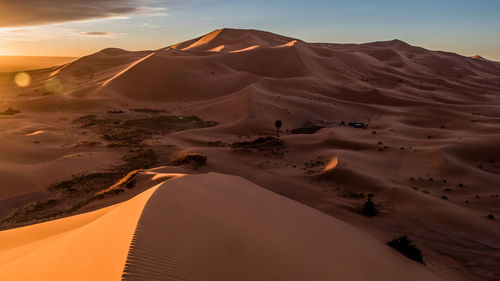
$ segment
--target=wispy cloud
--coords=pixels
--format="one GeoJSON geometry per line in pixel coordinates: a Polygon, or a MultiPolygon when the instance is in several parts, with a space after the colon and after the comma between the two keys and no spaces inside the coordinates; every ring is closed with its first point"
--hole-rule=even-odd
{"type": "Polygon", "coordinates": [[[70,28],[55,26],[50,26],[42,28],[37,27],[15,28],[0,28],[0,42],[8,42],[12,41],[23,42],[33,42],[43,40],[47,40],[59,38],[65,38],[72,37],[80,35],[70,28]]]}
{"type": "Polygon", "coordinates": [[[43,40],[51,40],[63,38],[66,39],[91,38],[117,38],[127,36],[127,33],[123,33],[100,31],[91,31],[83,32],[75,30],[75,29],[62,26],[53,26],[34,27],[16,28],[0,28],[0,43],[4,42],[35,42],[43,40]]]}
{"type": "Polygon", "coordinates": [[[163,7],[164,1],[146,0],[39,0],[35,1],[29,0],[0,0],[0,27],[11,27],[34,26],[97,19],[116,18],[125,17],[133,15],[158,16],[167,16],[166,7],[163,7]]]}
{"type": "Polygon", "coordinates": [[[162,26],[152,24],[150,23],[143,23],[143,27],[152,29],[156,29],[161,27],[162,26]]]}
{"type": "Polygon", "coordinates": [[[113,32],[95,31],[91,31],[87,32],[82,32],[78,35],[90,37],[97,37],[101,38],[105,37],[110,38],[115,38],[125,36],[129,34],[125,33],[117,33],[113,32]]]}
{"type": "Polygon", "coordinates": [[[80,35],[87,36],[109,36],[114,34],[110,32],[93,31],[89,31],[91,32],[84,32],[80,33],[80,35]]]}

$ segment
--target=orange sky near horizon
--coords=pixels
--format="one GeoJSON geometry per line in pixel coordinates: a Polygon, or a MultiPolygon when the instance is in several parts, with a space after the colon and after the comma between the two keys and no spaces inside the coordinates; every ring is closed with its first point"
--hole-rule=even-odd
{"type": "Polygon", "coordinates": [[[495,11],[500,10],[500,1],[484,0],[480,6],[465,0],[457,0],[452,7],[445,0],[399,1],[382,0],[375,3],[358,0],[315,0],[306,2],[297,0],[253,1],[189,0],[37,0],[27,4],[23,1],[0,1],[0,56],[48,56],[81,57],[109,47],[114,47],[130,50],[154,50],[197,37],[222,27],[260,29],[310,42],[359,43],[397,39],[432,50],[441,50],[453,52],[466,56],[479,55],[488,59],[500,61],[500,38],[498,34],[500,20],[495,11]]]}

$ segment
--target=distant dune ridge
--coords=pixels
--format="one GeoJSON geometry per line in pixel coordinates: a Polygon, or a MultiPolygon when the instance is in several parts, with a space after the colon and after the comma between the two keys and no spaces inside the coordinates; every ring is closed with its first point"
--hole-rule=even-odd
{"type": "MultiPolygon", "coordinates": [[[[196,39],[168,47],[157,51],[151,56],[130,68],[101,90],[105,92],[117,92],[129,98],[146,99],[165,101],[203,100],[216,98],[243,90],[249,86],[263,83],[262,78],[273,79],[273,78],[301,80],[301,83],[321,83],[322,90],[326,92],[343,88],[349,89],[354,96],[365,95],[374,87],[389,91],[394,90],[401,90],[410,96],[413,89],[447,88],[455,85],[447,85],[446,79],[459,80],[461,76],[476,76],[473,82],[453,90],[459,97],[448,96],[449,101],[458,98],[467,91],[467,87],[485,87],[478,81],[497,77],[500,67],[499,63],[462,57],[451,53],[428,51],[422,48],[411,46],[399,40],[354,45],[306,43],[295,39],[260,31],[244,31],[228,29],[220,29],[196,39]],[[129,83],[133,78],[136,83],[129,83]],[[213,75],[206,75],[208,71],[213,75]]],[[[69,72],[73,67],[78,69],[93,61],[93,55],[65,68],[69,72]]],[[[119,62],[121,57],[134,57],[136,53],[124,52],[119,55],[112,53],[114,63],[119,62]]],[[[363,97],[360,101],[374,102],[363,97]]],[[[410,98],[407,103],[414,101],[410,98]]]]}
{"type": "MultiPolygon", "coordinates": [[[[498,74],[500,70],[500,63],[486,60],[477,56],[470,58],[439,51],[429,51],[398,40],[359,44],[307,43],[299,40],[262,31],[252,30],[220,29],[198,38],[154,51],[131,52],[119,49],[107,49],[79,59],[51,74],[63,82],[66,90],[79,97],[98,93],[102,96],[118,94],[130,99],[164,101],[193,101],[208,100],[247,91],[249,87],[261,89],[271,79],[281,79],[297,87],[308,83],[317,92],[329,97],[382,105],[410,105],[416,102],[434,101],[452,103],[488,99],[492,84],[498,87],[498,74]],[[419,91],[432,92],[438,90],[450,93],[446,95],[420,97],[416,95],[419,91]],[[484,94],[480,96],[468,94],[471,87],[476,91],[482,90],[484,94]],[[401,93],[391,97],[393,90],[401,93]],[[488,87],[481,80],[488,81],[488,87]],[[463,81],[467,76],[471,80],[463,81]]],[[[42,74],[32,73],[37,76],[42,74]]]]}
{"type": "Polygon", "coordinates": [[[5,72],[23,71],[40,69],[45,68],[57,66],[64,64],[69,63],[77,59],[78,58],[72,57],[54,57],[32,56],[0,56],[0,73],[5,72]]]}
{"type": "Polygon", "coordinates": [[[312,43],[263,31],[224,28],[200,37],[156,50],[134,51],[112,48],[48,68],[27,71],[31,84],[22,88],[13,83],[15,72],[0,73],[0,112],[10,113],[0,116],[0,227],[26,226],[0,231],[0,280],[422,280],[499,280],[500,195],[500,63],[477,56],[467,57],[442,51],[432,51],[397,40],[358,44],[312,43]],[[64,202],[65,195],[78,194],[69,183],[82,178],[79,187],[107,181],[106,175],[123,172],[124,165],[143,161],[163,167],[134,167],[133,177],[122,185],[107,186],[90,197],[88,205],[41,218],[32,213],[73,202],[64,202]],[[388,239],[404,232],[422,249],[425,265],[412,261],[385,244],[388,239]],[[378,214],[373,217],[363,216],[362,208],[370,193],[378,214]],[[198,155],[202,162],[176,161],[186,155],[198,155]],[[280,139],[276,138],[275,120],[281,120],[280,139]],[[59,194],[47,189],[59,182],[59,194]],[[145,159],[129,157],[147,151],[145,159]]]}

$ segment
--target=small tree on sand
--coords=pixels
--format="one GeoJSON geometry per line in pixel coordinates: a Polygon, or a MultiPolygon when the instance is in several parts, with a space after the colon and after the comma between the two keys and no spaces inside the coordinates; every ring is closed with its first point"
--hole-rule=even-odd
{"type": "Polygon", "coordinates": [[[372,199],[374,195],[373,193],[368,193],[367,196],[367,200],[364,205],[363,212],[364,215],[367,216],[373,216],[377,215],[378,211],[375,207],[375,205],[372,199]]]}
{"type": "Polygon", "coordinates": [[[282,125],[282,121],[280,120],[276,120],[275,122],[275,126],[277,130],[277,137],[281,136],[279,135],[279,131],[282,125]]]}

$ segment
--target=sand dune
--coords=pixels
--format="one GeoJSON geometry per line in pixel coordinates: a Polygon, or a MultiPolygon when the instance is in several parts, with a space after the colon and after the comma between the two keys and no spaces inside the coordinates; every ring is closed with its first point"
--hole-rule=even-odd
{"type": "Polygon", "coordinates": [[[32,226],[0,232],[0,279],[8,280],[120,280],[123,271],[125,280],[328,280],[334,279],[353,280],[381,279],[386,280],[440,280],[423,266],[403,258],[393,250],[358,230],[334,218],[275,194],[238,177],[212,173],[205,175],[193,175],[167,181],[152,188],[130,200],[98,211],[32,226]]]}
{"type": "Polygon", "coordinates": [[[0,232],[0,280],[120,280],[134,231],[145,204],[156,188],[152,188],[132,200],[110,207],[93,212],[73,217],[21,228],[0,232]]]}
{"type": "Polygon", "coordinates": [[[151,56],[155,54],[154,52],[132,63],[127,67],[118,73],[114,76],[104,82],[102,85],[105,86],[112,81],[135,66],[136,65],[140,63],[144,60],[145,60],[151,56]]]}

